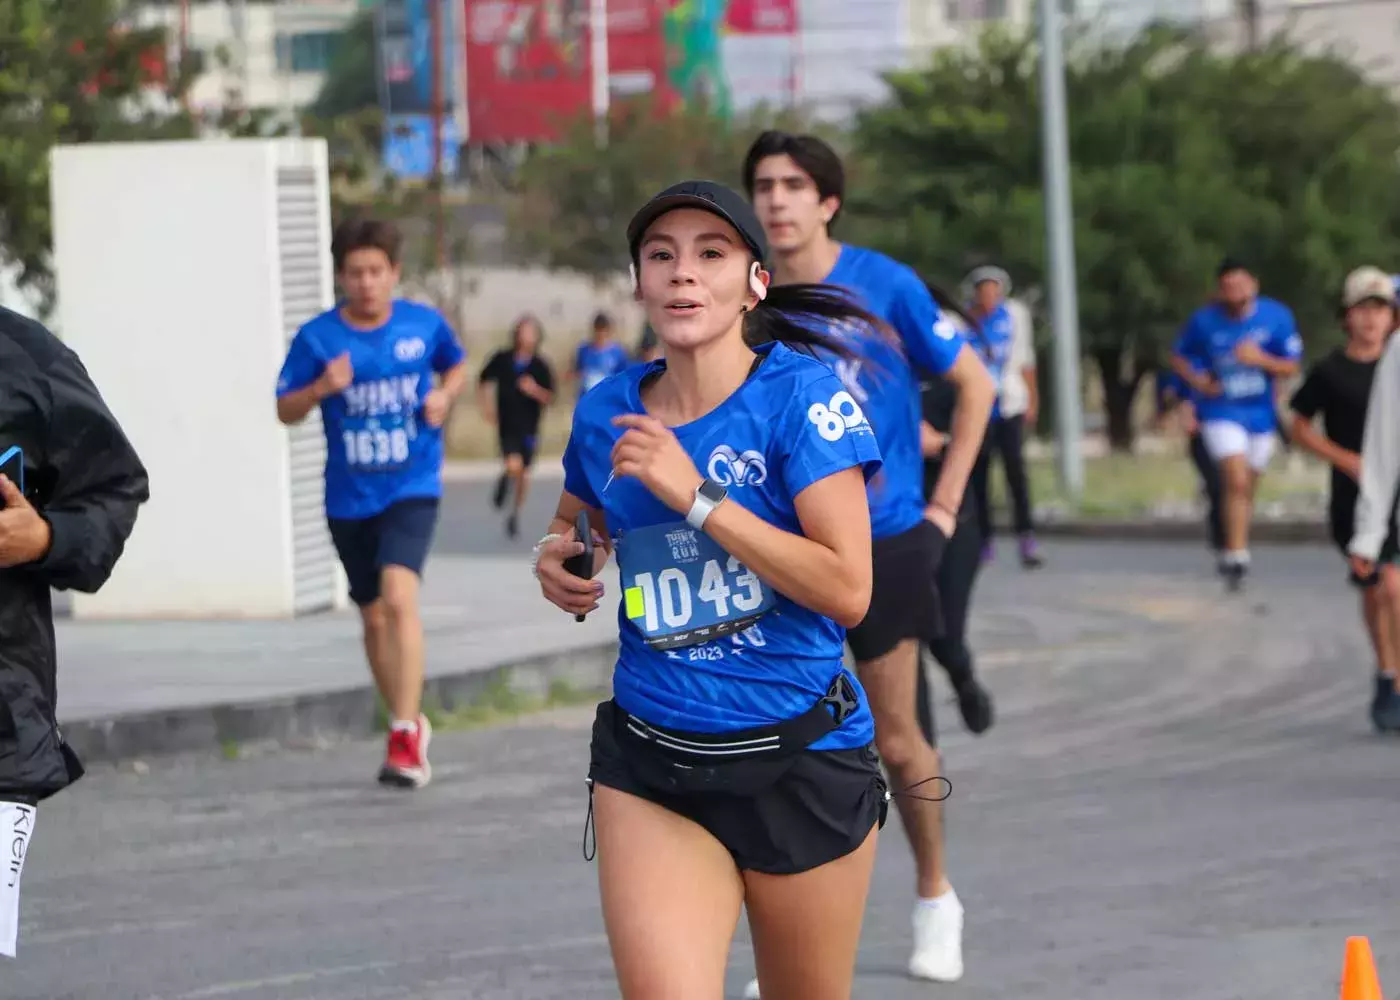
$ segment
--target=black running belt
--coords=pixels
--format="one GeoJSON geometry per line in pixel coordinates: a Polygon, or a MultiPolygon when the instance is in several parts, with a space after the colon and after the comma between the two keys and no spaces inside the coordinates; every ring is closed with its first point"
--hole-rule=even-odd
{"type": "Polygon", "coordinates": [[[848,676],[843,672],[836,676],[826,694],[802,715],[773,725],[735,732],[706,734],[676,731],[652,725],[628,713],[623,713],[623,724],[633,736],[646,740],[667,751],[668,756],[692,758],[697,763],[761,757],[784,757],[801,751],[839,727],[859,706],[859,700],[848,676]]]}

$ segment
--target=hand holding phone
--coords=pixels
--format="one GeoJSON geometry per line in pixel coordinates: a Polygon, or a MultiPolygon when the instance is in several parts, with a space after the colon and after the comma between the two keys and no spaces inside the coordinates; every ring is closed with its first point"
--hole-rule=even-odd
{"type": "MultiPolygon", "coordinates": [[[[0,450],[0,474],[9,479],[16,487],[21,494],[25,492],[23,451],[17,446],[13,446],[6,449],[0,450]]],[[[5,506],[4,499],[0,496],[0,509],[5,506]]]]}
{"type": "MultiPolygon", "coordinates": [[[[575,531],[578,541],[584,545],[583,552],[564,560],[563,565],[564,569],[571,574],[582,579],[591,579],[594,574],[594,541],[587,510],[580,511],[575,522],[575,531]]],[[[575,615],[576,622],[584,622],[585,615],[575,615]]]]}

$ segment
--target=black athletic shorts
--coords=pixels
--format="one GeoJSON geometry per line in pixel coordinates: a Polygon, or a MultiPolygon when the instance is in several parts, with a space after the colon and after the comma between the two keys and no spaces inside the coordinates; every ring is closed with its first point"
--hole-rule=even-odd
{"type": "MultiPolygon", "coordinates": [[[[628,725],[632,717],[611,700],[599,704],[592,731],[589,781],[653,802],[700,825],[729,851],[738,869],[776,875],[799,874],[847,855],[862,845],[876,825],[883,826],[886,815],[886,787],[874,745],[839,751],[800,751],[775,760],[750,757],[709,766],[682,763],[653,741],[636,735],[628,725]]],[[[671,737],[713,742],[717,736],[652,728],[671,737]]],[[[743,732],[723,734],[730,741],[746,738],[743,732]]]]}
{"type": "Polygon", "coordinates": [[[888,654],[904,639],[917,639],[923,642],[933,641],[942,634],[942,617],[936,579],[938,564],[948,541],[937,526],[922,518],[916,526],[899,535],[873,540],[873,581],[871,601],[867,615],[858,626],[848,630],[847,639],[856,662],[865,662],[888,654]]]}
{"type": "Polygon", "coordinates": [[[396,502],[378,514],[364,519],[328,519],[330,534],[348,579],[350,596],[355,605],[362,607],[372,603],[380,597],[380,573],[386,565],[402,566],[421,576],[435,532],[439,503],[437,498],[412,498],[396,502]]]}
{"type": "Polygon", "coordinates": [[[526,468],[532,467],[538,438],[536,432],[517,432],[507,428],[502,428],[499,435],[500,452],[503,457],[511,455],[520,455],[526,468]]]}
{"type": "MultiPolygon", "coordinates": [[[[1329,506],[1329,526],[1332,539],[1344,558],[1350,561],[1349,546],[1355,530],[1355,509],[1356,495],[1353,490],[1333,494],[1329,506]]],[[[1392,527],[1383,544],[1377,563],[1378,567],[1395,559],[1399,548],[1393,527],[1396,514],[1393,509],[1388,521],[1392,527]]],[[[1369,588],[1379,584],[1379,569],[1363,580],[1349,569],[1348,581],[1355,586],[1369,588]]]]}

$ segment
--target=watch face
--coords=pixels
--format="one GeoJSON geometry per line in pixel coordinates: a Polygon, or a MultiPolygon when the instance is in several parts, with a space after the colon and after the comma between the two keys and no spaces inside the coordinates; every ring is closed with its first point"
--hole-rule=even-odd
{"type": "Polygon", "coordinates": [[[717,503],[725,498],[727,494],[725,488],[711,480],[706,479],[698,489],[697,493],[713,503],[717,503]]]}

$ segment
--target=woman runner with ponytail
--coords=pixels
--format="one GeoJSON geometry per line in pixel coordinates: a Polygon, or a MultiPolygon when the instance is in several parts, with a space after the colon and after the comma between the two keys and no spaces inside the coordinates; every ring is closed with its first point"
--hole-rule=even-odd
{"type": "Polygon", "coordinates": [[[863,620],[872,594],[872,542],[865,482],[881,467],[872,427],[835,374],[806,349],[844,350],[810,328],[844,321],[881,326],[837,289],[815,284],[769,289],[764,232],[744,198],[719,185],[696,180],[671,187],[640,208],[627,229],[639,298],[666,357],[613,375],[580,400],[564,459],[565,482],[555,518],[535,551],[543,596],[571,615],[598,610],[604,586],[566,571],[563,562],[583,551],[574,528],[580,510],[599,531],[594,574],[616,550],[623,589],[613,699],[600,705],[593,728],[589,780],[595,819],[602,909],[623,1000],[711,1000],[722,995],[727,957],[742,905],[747,907],[759,977],[768,1000],[848,1000],[879,827],[885,818],[887,793],[874,747],[872,717],[860,684],[843,666],[844,629],[863,620]]]}

